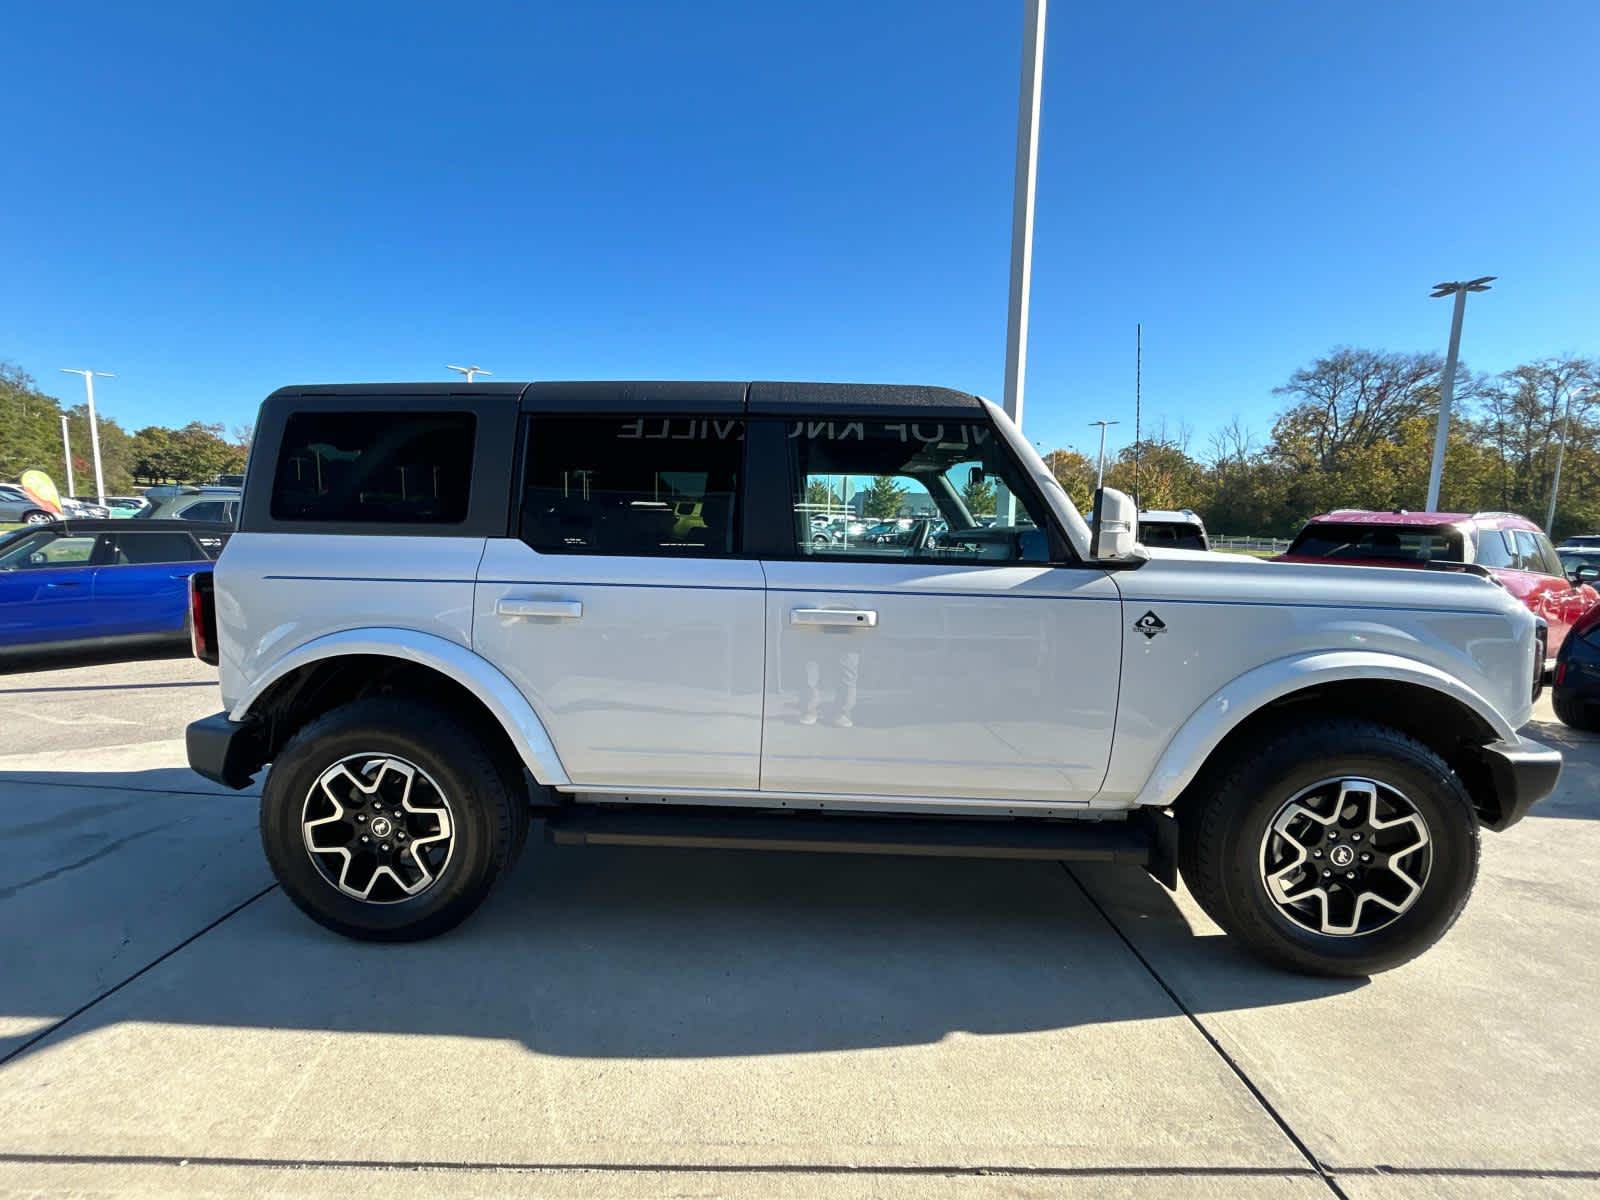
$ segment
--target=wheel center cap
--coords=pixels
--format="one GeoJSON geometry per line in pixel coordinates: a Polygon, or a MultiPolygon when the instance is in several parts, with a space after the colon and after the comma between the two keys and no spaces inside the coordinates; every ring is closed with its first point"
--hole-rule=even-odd
{"type": "Polygon", "coordinates": [[[1341,869],[1350,866],[1355,860],[1355,852],[1351,846],[1341,844],[1333,847],[1329,852],[1329,860],[1332,865],[1341,869]]]}
{"type": "Polygon", "coordinates": [[[370,826],[372,835],[381,838],[388,838],[393,831],[394,827],[390,819],[380,816],[373,819],[370,826]]]}

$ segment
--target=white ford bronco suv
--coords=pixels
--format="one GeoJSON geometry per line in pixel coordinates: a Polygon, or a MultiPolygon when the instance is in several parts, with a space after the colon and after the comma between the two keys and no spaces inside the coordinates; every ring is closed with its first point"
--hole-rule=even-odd
{"type": "Polygon", "coordinates": [[[240,788],[270,763],[260,806],[265,854],[288,896],[317,922],[352,937],[403,941],[441,933],[471,913],[515,860],[533,819],[557,842],[989,856],[1129,862],[1175,888],[1178,874],[1221,926],[1267,959],[1300,971],[1362,975],[1406,961],[1440,938],[1461,911],[1476,877],[1479,827],[1504,830],[1555,787],[1560,755],[1519,735],[1539,682],[1536,618],[1482,573],[1292,564],[1137,545],[1132,501],[1105,489],[1091,528],[1011,421],[981,398],[938,388],[796,383],[579,383],[315,386],[278,390],[262,405],[236,535],[193,593],[195,651],[218,666],[225,711],[189,727],[189,762],[204,776],[240,788]]]}

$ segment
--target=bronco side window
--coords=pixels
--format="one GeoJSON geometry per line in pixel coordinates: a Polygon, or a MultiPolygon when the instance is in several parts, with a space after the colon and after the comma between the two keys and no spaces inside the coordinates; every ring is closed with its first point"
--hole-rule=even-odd
{"type": "Polygon", "coordinates": [[[1014,466],[1000,451],[993,429],[987,422],[835,419],[795,419],[788,428],[796,554],[808,557],[848,557],[964,562],[1048,562],[1050,545],[1014,466]]]}
{"type": "Polygon", "coordinates": [[[705,557],[738,553],[737,495],[745,428],[742,418],[691,415],[671,416],[619,414],[600,417],[538,416],[529,420],[520,535],[531,548],[543,553],[705,557]]]}
{"type": "Polygon", "coordinates": [[[475,416],[465,412],[301,412],[290,415],[284,430],[271,499],[271,518],[282,521],[454,524],[465,520],[469,503],[475,416]]]}

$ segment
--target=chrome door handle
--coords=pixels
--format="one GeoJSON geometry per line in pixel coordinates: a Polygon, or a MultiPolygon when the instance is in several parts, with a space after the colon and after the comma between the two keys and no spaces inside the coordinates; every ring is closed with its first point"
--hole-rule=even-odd
{"type": "Polygon", "coordinates": [[[549,618],[574,620],[582,617],[583,607],[580,601],[552,599],[502,597],[496,601],[495,610],[497,615],[519,619],[532,618],[549,618]]]}
{"type": "Polygon", "coordinates": [[[873,628],[878,624],[878,613],[874,610],[829,609],[813,608],[798,608],[791,611],[790,622],[792,626],[809,626],[855,628],[873,628]]]}

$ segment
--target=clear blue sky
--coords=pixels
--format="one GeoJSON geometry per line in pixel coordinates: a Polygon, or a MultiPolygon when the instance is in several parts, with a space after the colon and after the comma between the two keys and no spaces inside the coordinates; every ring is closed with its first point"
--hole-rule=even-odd
{"type": "MultiPolygon", "coordinates": [[[[242,424],[266,391],[288,382],[444,377],[445,362],[481,362],[502,378],[634,377],[863,379],[938,383],[1001,394],[1021,4],[1008,1],[740,3],[687,4],[34,4],[9,9],[4,99],[6,182],[0,197],[0,352],[71,400],[82,388],[60,365],[118,371],[99,391],[104,410],[130,427],[200,418],[242,424]]],[[[1495,273],[1502,282],[1469,305],[1464,358],[1481,370],[1568,350],[1600,354],[1600,90],[1595,86],[1600,4],[1571,2],[1057,4],[1048,31],[1026,428],[1036,440],[1089,446],[1088,419],[1118,417],[1131,437],[1134,322],[1145,323],[1145,416],[1208,430],[1238,412],[1264,433],[1287,373],[1336,344],[1438,350],[1447,332],[1447,303],[1426,298],[1435,280],[1495,273]]]]}

